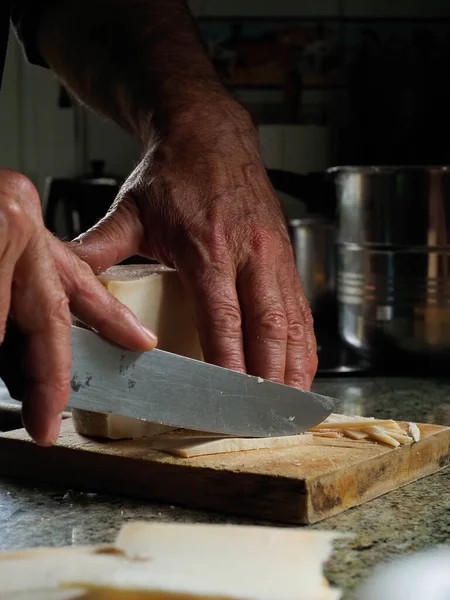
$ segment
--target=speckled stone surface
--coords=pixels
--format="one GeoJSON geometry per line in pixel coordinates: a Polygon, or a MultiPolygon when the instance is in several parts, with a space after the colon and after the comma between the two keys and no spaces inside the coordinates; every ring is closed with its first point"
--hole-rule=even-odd
{"type": "MultiPolygon", "coordinates": [[[[316,529],[333,529],[354,534],[354,538],[339,541],[327,569],[327,577],[344,591],[344,600],[356,600],[358,584],[373,571],[374,566],[395,556],[444,543],[450,543],[450,468],[429,477],[316,525],[316,529]]],[[[109,541],[124,521],[134,519],[169,521],[244,523],[249,521],[236,518],[164,505],[158,505],[128,499],[47,487],[38,487],[0,479],[0,550],[41,545],[76,545],[109,541]]],[[[419,421],[450,425],[450,380],[383,378],[370,379],[342,378],[316,381],[315,391],[340,398],[342,402],[340,411],[350,414],[419,421]]]]}

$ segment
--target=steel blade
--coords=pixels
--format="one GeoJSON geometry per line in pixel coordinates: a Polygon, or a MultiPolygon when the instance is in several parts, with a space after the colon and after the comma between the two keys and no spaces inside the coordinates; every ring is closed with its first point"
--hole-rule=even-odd
{"type": "Polygon", "coordinates": [[[104,340],[92,331],[72,327],[72,359],[70,407],[101,413],[125,416],[175,427],[235,436],[258,437],[279,436],[300,433],[321,422],[334,410],[335,399],[268,381],[156,349],[145,353],[127,351],[104,340]]]}

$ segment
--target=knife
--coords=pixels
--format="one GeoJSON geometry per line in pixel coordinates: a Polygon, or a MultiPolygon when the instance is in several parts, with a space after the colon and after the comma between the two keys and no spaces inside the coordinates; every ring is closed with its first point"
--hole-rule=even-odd
{"type": "Polygon", "coordinates": [[[205,432],[243,437],[265,437],[298,434],[323,421],[334,409],[335,401],[331,398],[226,369],[157,349],[143,353],[125,350],[108,342],[92,331],[72,326],[72,339],[71,391],[68,407],[133,418],[165,425],[205,432]]]}

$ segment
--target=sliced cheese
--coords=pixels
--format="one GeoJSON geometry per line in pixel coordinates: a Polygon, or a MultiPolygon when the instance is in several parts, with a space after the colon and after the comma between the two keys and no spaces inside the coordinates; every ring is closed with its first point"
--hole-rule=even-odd
{"type": "Polygon", "coordinates": [[[311,431],[319,431],[323,429],[336,429],[341,430],[343,427],[347,430],[355,429],[357,430],[361,430],[371,426],[385,426],[392,422],[378,419],[368,419],[364,421],[358,420],[342,415],[344,418],[337,421],[329,420],[327,419],[323,422],[312,428],[311,427],[311,431]]]}
{"type": "Polygon", "coordinates": [[[360,440],[365,439],[369,437],[369,434],[364,431],[352,430],[347,430],[343,429],[342,432],[343,435],[351,439],[360,440]]]}
{"type": "Polygon", "coordinates": [[[312,443],[313,439],[312,434],[307,434],[288,436],[265,438],[244,438],[216,437],[209,435],[190,435],[186,436],[168,433],[168,434],[154,437],[149,443],[153,449],[184,458],[191,458],[199,456],[240,451],[247,451],[263,449],[277,449],[301,445],[308,443],[312,443]]]}
{"type": "Polygon", "coordinates": [[[420,429],[419,428],[416,423],[410,422],[408,425],[408,429],[411,436],[415,442],[416,442],[420,441],[421,437],[420,429]]]}
{"type": "Polygon", "coordinates": [[[340,536],[334,533],[296,528],[258,527],[222,525],[143,523],[130,523],[123,526],[114,544],[113,551],[105,552],[103,548],[89,547],[74,551],[71,547],[58,549],[58,553],[37,549],[0,555],[0,599],[7,600],[46,598],[56,600],[147,599],[159,600],[180,599],[291,600],[336,600],[341,596],[338,590],[330,588],[323,575],[324,564],[331,555],[333,541],[340,536]]]}
{"type": "Polygon", "coordinates": [[[420,428],[414,423],[409,423],[407,431],[401,427],[399,423],[393,420],[385,420],[359,416],[349,417],[345,415],[335,414],[331,414],[328,418],[310,430],[314,436],[331,436],[332,431],[336,432],[336,436],[344,436],[356,440],[372,440],[396,448],[402,445],[420,441],[420,428]]]}
{"type": "Polygon", "coordinates": [[[314,432],[314,437],[337,438],[341,438],[344,434],[340,431],[337,431],[319,430],[321,431],[314,432]]]}
{"type": "MultiPolygon", "coordinates": [[[[158,348],[163,350],[199,360],[203,359],[202,351],[194,318],[192,305],[185,293],[177,272],[160,265],[125,265],[110,268],[98,277],[111,294],[131,310],[143,324],[155,332],[158,337],[158,348]]],[[[173,428],[120,416],[106,415],[73,409],[72,413],[75,430],[80,434],[89,437],[115,439],[149,437],[169,431],[173,428]]]]}

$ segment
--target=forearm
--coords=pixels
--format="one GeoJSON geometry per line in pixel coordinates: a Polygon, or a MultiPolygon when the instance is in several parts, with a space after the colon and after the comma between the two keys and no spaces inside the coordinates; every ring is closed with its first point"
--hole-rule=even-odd
{"type": "Polygon", "coordinates": [[[66,0],[54,3],[46,10],[40,23],[38,42],[42,55],[68,88],[84,103],[113,120],[143,141],[149,138],[155,125],[165,127],[173,119],[189,118],[190,107],[203,104],[202,111],[214,104],[222,105],[225,112],[231,100],[221,84],[199,38],[195,25],[184,0],[66,0]]]}

